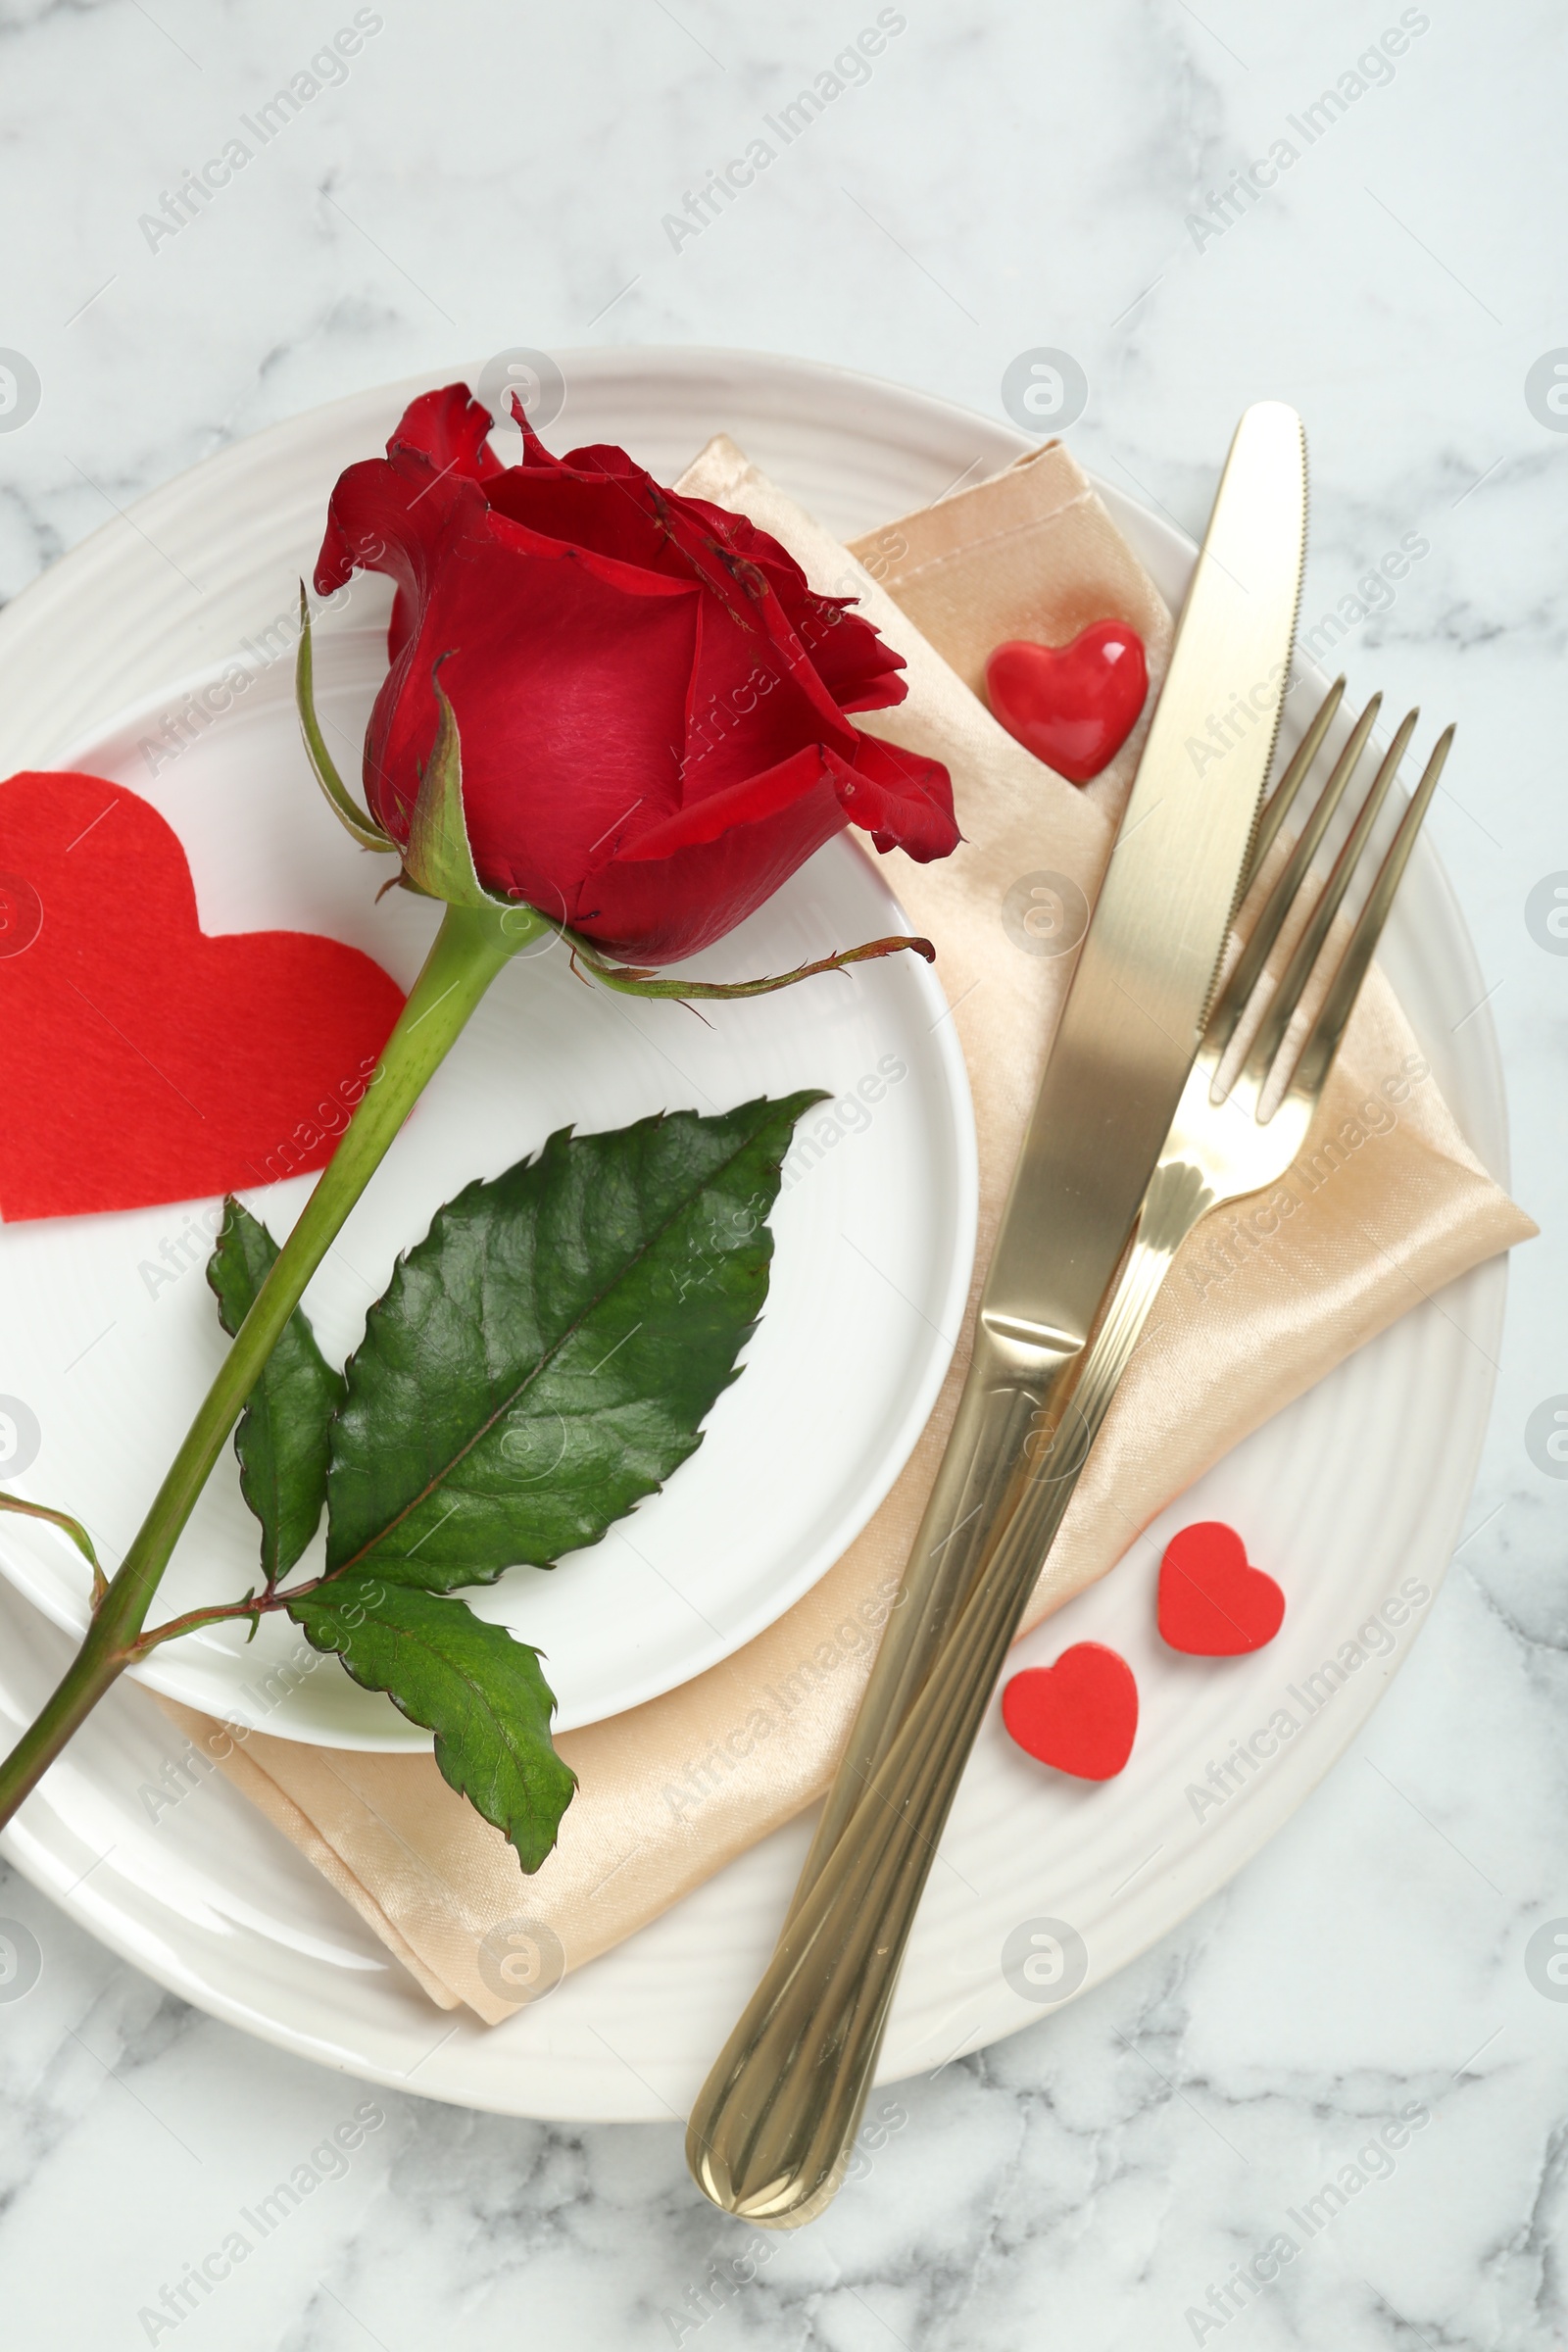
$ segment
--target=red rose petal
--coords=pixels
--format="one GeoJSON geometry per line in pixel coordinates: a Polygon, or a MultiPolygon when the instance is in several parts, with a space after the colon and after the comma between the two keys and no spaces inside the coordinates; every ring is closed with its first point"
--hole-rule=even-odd
{"type": "Polygon", "coordinates": [[[507,468],[488,442],[493,423],[489,410],[471,396],[466,387],[459,382],[416,399],[404,413],[394,437],[395,448],[416,451],[427,458],[438,472],[458,471],[472,479],[485,480],[502,474],[507,468]]]}

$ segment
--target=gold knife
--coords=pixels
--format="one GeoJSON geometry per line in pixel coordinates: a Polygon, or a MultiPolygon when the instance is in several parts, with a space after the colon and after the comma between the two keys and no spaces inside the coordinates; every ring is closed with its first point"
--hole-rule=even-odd
{"type": "Polygon", "coordinates": [[[839,2186],[869,2086],[912,1916],[992,1688],[1120,1370],[1113,1337],[1097,1329],[1198,1051],[1273,750],[1294,639],[1306,529],[1305,447],[1299,417],[1281,403],[1249,409],[1234,438],[1140,767],[1049,1056],[981,1298],[970,1374],[904,1581],[774,1956],[698,2099],[688,2131],[688,2164],[712,2202],[763,2226],[796,2227],[821,2210],[839,2186]],[[942,1677],[931,1670],[957,1628],[942,1677]]]}

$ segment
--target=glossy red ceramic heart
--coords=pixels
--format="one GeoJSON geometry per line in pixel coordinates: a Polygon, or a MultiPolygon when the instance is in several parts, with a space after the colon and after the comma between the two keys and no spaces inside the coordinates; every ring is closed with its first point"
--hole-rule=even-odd
{"type": "Polygon", "coordinates": [[[1102,772],[1127,739],[1143,708],[1149,685],[1143,641],[1127,624],[1109,617],[1090,624],[1066,646],[1055,648],[1020,639],[998,646],[987,659],[986,684],[991,710],[1002,725],[1039,759],[1068,780],[1082,784],[1102,772]]]}
{"type": "Polygon", "coordinates": [[[1160,1636],[1171,1647],[1196,1656],[1241,1655],[1263,1646],[1278,1633],[1285,1610],[1285,1596],[1279,1585],[1264,1572],[1249,1564],[1243,1539],[1224,1522],[1202,1522],[1184,1529],[1166,1546],[1159,1571],[1157,1612],[1160,1636]]]}
{"type": "Polygon", "coordinates": [[[1137,1687],[1131,1668],[1118,1653],[1102,1644],[1088,1641],[1068,1647],[1052,1667],[1025,1669],[1011,1678],[1003,1693],[1003,1721],[1013,1741],[1038,1760],[1079,1778],[1103,1782],[1123,1770],[1133,1747],[1139,1709],[1137,1687]]]}
{"type": "Polygon", "coordinates": [[[23,772],[0,785],[0,1008],[5,1114],[0,1123],[0,1214],[7,1223],[213,1197],[324,1166],[404,1002],[396,983],[361,951],[318,936],[283,931],[204,935],[184,853],[169,824],[136,794],[99,777],[70,772],[23,772]]]}

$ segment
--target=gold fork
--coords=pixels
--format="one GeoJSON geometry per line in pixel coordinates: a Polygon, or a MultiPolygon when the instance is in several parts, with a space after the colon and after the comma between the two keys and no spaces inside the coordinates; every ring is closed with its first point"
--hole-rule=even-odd
{"type": "Polygon", "coordinates": [[[1311,863],[1357,770],[1381,704],[1376,696],[1358,719],[1274,882],[1250,916],[1245,902],[1313,766],[1345,691],[1341,677],[1320,706],[1260,819],[1243,886],[1241,954],[1218,996],[1126,1253],[1089,1346],[1042,1402],[1015,1466],[995,1469],[1011,1491],[983,1516],[989,1540],[971,1551],[950,1519],[934,1542],[934,1495],[774,1955],[692,2110],[686,2155],[699,2184],[717,2205],[763,2226],[794,2228],[820,2213],[841,2184],[875,2065],[904,1951],[941,1834],[998,1677],[1090,1448],[1179,1247],[1205,1213],[1281,1180],[1300,1151],[1452,742],[1452,726],[1439,738],[1332,972],[1294,1067],[1283,1048],[1415,727],[1416,710],[1402,720],[1322,886],[1311,863]],[[1305,913],[1300,934],[1272,989],[1265,968],[1288,923],[1305,913]],[[1256,1028],[1234,1075],[1225,1066],[1245,1019],[1260,1012],[1256,1028]]]}

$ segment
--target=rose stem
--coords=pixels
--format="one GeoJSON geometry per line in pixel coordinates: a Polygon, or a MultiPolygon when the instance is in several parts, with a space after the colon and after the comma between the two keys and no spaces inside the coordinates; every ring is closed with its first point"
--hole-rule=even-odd
{"type": "Polygon", "coordinates": [[[108,1588],[77,1655],[43,1709],[0,1767],[0,1826],[9,1819],[133,1656],[150,1604],[181,1532],[252,1390],[309,1282],[412,1108],[496,975],[516,951],[548,927],[529,909],[447,906],[432,948],[349,1126],[258,1294],[123,1561],[108,1588]]]}

